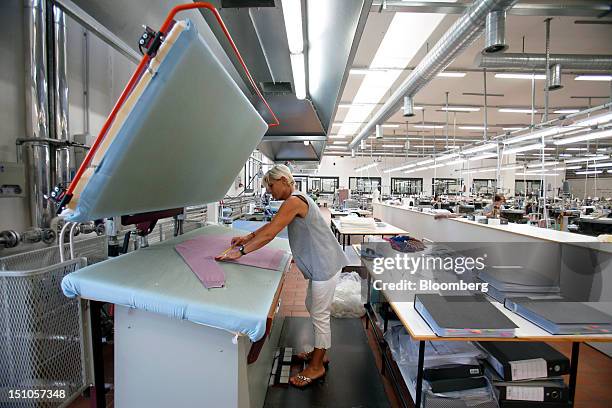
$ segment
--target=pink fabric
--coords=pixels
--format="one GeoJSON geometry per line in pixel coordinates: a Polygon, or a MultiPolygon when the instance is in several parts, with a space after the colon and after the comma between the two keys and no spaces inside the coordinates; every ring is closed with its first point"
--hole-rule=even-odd
{"type": "MultiPolygon", "coordinates": [[[[184,241],[174,247],[177,251],[206,288],[215,288],[224,286],[225,282],[225,274],[223,269],[214,258],[230,247],[231,236],[203,235],[196,238],[184,241]]],[[[265,247],[241,257],[237,260],[231,262],[267,269],[278,270],[281,261],[284,255],[284,251],[265,247]]]]}

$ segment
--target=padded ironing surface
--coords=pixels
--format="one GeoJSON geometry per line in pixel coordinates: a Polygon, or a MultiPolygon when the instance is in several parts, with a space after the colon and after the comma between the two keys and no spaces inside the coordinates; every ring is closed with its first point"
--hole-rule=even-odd
{"type": "Polygon", "coordinates": [[[172,318],[182,319],[247,335],[253,341],[259,340],[265,333],[267,316],[284,271],[291,258],[287,240],[275,238],[268,246],[288,252],[277,270],[264,269],[232,263],[222,263],[226,276],[225,287],[212,289],[205,288],[174,248],[177,243],[205,234],[227,235],[228,229],[220,226],[208,226],[122,256],[89,266],[66,276],[61,283],[64,294],[69,297],[79,296],[86,299],[108,302],[166,315],[172,318]]]}
{"type": "Polygon", "coordinates": [[[221,200],[238,173],[267,130],[266,123],[215,57],[189,20],[176,23],[116,117],[104,140],[94,155],[90,166],[76,185],[73,197],[68,207],[75,212],[66,218],[72,221],[84,221],[113,216],[139,213],[206,203],[221,200]]]}
{"type": "MultiPolygon", "coordinates": [[[[241,220],[233,221],[233,228],[235,229],[248,231],[253,232],[265,225],[268,222],[256,221],[241,220]]],[[[288,233],[287,228],[283,228],[276,237],[281,238],[288,239],[288,233]]]]}

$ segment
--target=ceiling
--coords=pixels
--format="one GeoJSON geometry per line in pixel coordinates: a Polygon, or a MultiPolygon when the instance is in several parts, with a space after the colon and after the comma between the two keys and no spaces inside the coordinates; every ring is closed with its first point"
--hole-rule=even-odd
{"type": "MultiPolygon", "coordinates": [[[[449,145],[461,145],[483,139],[484,130],[460,129],[464,126],[483,126],[485,114],[484,103],[484,74],[475,61],[484,46],[484,40],[482,35],[475,43],[464,51],[446,70],[467,73],[463,78],[437,77],[423,88],[415,97],[415,106],[422,107],[413,118],[404,118],[399,110],[386,123],[383,140],[371,139],[367,141],[366,152],[382,152],[389,155],[424,155],[445,150],[446,140],[445,126],[448,118],[449,145]],[[446,112],[440,109],[445,106],[447,92],[449,106],[466,106],[481,108],[476,112],[446,112]],[[436,129],[418,129],[423,122],[427,125],[442,126],[436,129]],[[410,148],[404,149],[405,137],[409,138],[410,148]],[[418,148],[423,145],[432,147],[418,148]]],[[[501,113],[498,108],[531,108],[531,80],[495,78],[496,71],[488,70],[486,76],[488,137],[504,133],[503,128],[527,127],[531,122],[531,115],[523,113],[501,113]]],[[[612,55],[612,24],[575,24],[575,20],[612,22],[611,18],[556,16],[551,22],[550,53],[612,55]]],[[[549,92],[549,120],[560,115],[552,112],[559,109],[575,108],[581,109],[610,102],[611,82],[574,81],[576,73],[565,70],[562,76],[563,89],[549,92]]],[[[515,15],[509,12],[506,23],[507,52],[545,53],[545,32],[544,15],[532,16],[515,15]]],[[[370,12],[353,64],[353,68],[366,68],[370,66],[396,12],[375,10],[370,12]]],[[[380,100],[359,101],[374,104],[374,113],[421,60],[444,33],[458,18],[459,14],[447,14],[442,20],[391,87],[380,100]]],[[[364,75],[350,74],[343,92],[340,106],[353,103],[364,80],[364,75]]],[[[347,154],[339,148],[357,133],[362,124],[356,123],[354,131],[343,138],[338,135],[341,126],[336,125],[332,127],[330,146],[336,145],[336,150],[326,149],[326,154],[347,154]]],[[[544,80],[535,80],[535,124],[541,122],[544,110],[544,80]]],[[[334,123],[340,123],[344,121],[350,108],[340,107],[334,118],[334,123]]],[[[597,147],[612,146],[612,139],[599,140],[597,147]]],[[[582,2],[585,8],[602,2],[582,2]]],[[[404,41],[412,38],[409,32],[404,41]]],[[[419,14],[424,17],[430,14],[419,14]]]]}

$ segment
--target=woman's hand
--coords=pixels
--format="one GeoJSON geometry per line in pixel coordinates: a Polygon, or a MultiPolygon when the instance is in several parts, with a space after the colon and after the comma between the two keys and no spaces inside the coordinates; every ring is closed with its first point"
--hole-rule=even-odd
{"type": "Polygon", "coordinates": [[[253,236],[253,234],[249,234],[245,236],[233,237],[231,240],[231,246],[236,247],[236,246],[245,245],[253,236]]]}
{"type": "Polygon", "coordinates": [[[240,252],[239,248],[235,247],[224,253],[219,255],[215,257],[216,262],[217,261],[228,261],[235,260],[241,257],[242,255],[240,252]]]}

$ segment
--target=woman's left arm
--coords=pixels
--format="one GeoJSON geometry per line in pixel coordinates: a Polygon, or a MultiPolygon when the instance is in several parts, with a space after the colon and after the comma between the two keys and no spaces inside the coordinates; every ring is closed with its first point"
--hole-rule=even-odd
{"type": "MultiPolygon", "coordinates": [[[[270,222],[259,229],[253,238],[243,245],[244,253],[250,253],[264,246],[277,236],[298,214],[302,212],[303,208],[306,204],[297,197],[291,197],[282,204],[277,213],[270,222]]],[[[215,259],[220,260],[229,260],[239,258],[241,254],[237,248],[215,259]]]]}

